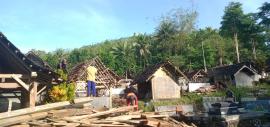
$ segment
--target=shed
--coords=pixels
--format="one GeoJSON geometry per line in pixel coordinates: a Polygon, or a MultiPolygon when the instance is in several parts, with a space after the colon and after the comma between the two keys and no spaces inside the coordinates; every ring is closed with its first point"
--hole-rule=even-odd
{"type": "Polygon", "coordinates": [[[245,63],[238,63],[240,64],[236,64],[225,66],[213,68],[208,70],[208,77],[214,82],[222,82],[228,84],[232,84],[238,86],[252,86],[254,81],[259,81],[260,76],[255,69],[250,66],[249,68],[245,63]]]}
{"type": "Polygon", "coordinates": [[[181,86],[186,85],[186,84],[188,80],[186,76],[177,68],[170,62],[169,61],[165,61],[157,64],[153,66],[149,67],[143,72],[136,77],[133,82],[132,85],[137,85],[139,98],[150,98],[154,100],[165,99],[170,99],[179,98],[180,96],[181,86]]]}
{"type": "Polygon", "coordinates": [[[15,98],[19,98],[22,105],[22,107],[33,107],[39,99],[37,95],[41,94],[45,89],[46,91],[47,86],[51,84],[53,80],[57,77],[57,74],[52,70],[51,69],[41,65],[37,63],[30,58],[25,55],[16,47],[0,32],[0,78],[1,80],[0,85],[0,89],[2,97],[5,97],[5,94],[13,94],[15,98]]]}

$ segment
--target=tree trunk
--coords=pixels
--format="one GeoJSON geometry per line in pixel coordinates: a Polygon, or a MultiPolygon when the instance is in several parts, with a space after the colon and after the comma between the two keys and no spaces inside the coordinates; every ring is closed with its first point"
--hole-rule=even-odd
{"type": "Polygon", "coordinates": [[[237,62],[240,63],[240,56],[239,51],[238,38],[238,34],[236,33],[234,33],[234,39],[236,51],[237,58],[237,62]]]}
{"type": "Polygon", "coordinates": [[[222,66],[223,64],[223,60],[222,55],[219,55],[219,65],[222,66]]]}
{"type": "Polygon", "coordinates": [[[254,59],[255,61],[257,59],[256,52],[256,47],[254,39],[251,39],[252,44],[252,48],[254,59]]]}
{"type": "Polygon", "coordinates": [[[202,42],[202,49],[203,57],[204,67],[204,71],[207,72],[206,62],[205,57],[204,51],[203,40],[202,42]]]}

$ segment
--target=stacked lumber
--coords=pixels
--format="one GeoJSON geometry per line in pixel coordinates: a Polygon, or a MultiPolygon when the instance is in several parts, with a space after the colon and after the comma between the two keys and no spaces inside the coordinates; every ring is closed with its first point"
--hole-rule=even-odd
{"type": "Polygon", "coordinates": [[[42,127],[58,127],[63,126],[68,127],[66,126],[75,127],[135,127],[139,126],[154,127],[166,127],[170,126],[181,127],[197,127],[193,124],[189,125],[183,122],[178,121],[166,115],[162,115],[153,113],[142,113],[142,111],[134,111],[134,106],[129,106],[125,107],[114,108],[103,111],[96,110],[88,108],[74,108],[64,109],[52,110],[45,112],[39,112],[42,113],[36,118],[31,116],[32,120],[26,121],[21,122],[15,125],[13,123],[13,127],[20,126],[31,127],[29,126],[42,127]]]}
{"type": "Polygon", "coordinates": [[[196,92],[201,93],[208,93],[217,91],[217,87],[215,85],[212,85],[208,86],[200,87],[200,88],[196,90],[196,92]]]}

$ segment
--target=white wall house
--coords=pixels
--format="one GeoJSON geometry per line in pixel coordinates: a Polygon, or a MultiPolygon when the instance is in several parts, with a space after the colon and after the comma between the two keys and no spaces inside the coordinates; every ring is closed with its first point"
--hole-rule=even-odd
{"type": "Polygon", "coordinates": [[[255,81],[259,81],[259,80],[261,77],[261,75],[257,73],[255,69],[245,65],[245,64],[240,63],[238,64],[237,64],[225,66],[209,69],[208,74],[209,77],[213,84],[214,83],[221,82],[227,84],[231,84],[237,86],[245,86],[249,87],[253,85],[255,81]]]}
{"type": "Polygon", "coordinates": [[[240,69],[234,74],[235,81],[235,85],[238,86],[250,86],[248,87],[252,86],[254,81],[259,81],[259,80],[261,76],[253,70],[247,67],[248,66],[244,66],[240,69]]]}

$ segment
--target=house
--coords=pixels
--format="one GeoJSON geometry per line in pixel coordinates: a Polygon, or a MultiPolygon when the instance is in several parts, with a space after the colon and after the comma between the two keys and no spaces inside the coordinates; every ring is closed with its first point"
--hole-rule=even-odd
{"type": "Polygon", "coordinates": [[[260,77],[260,76],[258,73],[251,64],[244,62],[245,63],[241,63],[230,65],[219,67],[213,68],[208,70],[208,76],[209,78],[212,82],[213,83],[221,82],[227,84],[232,84],[238,86],[252,86],[254,81],[259,81],[260,77]]]}
{"type": "Polygon", "coordinates": [[[204,70],[200,69],[201,70],[196,70],[189,72],[185,72],[185,74],[188,78],[190,82],[197,83],[209,82],[208,81],[207,74],[204,70]]]}
{"type": "MultiPolygon", "coordinates": [[[[93,66],[98,69],[97,70],[96,79],[97,89],[104,89],[108,91],[111,87],[116,87],[118,84],[119,86],[118,82],[120,79],[120,77],[115,73],[104,65],[99,57],[96,57],[92,59],[78,64],[76,65],[69,71],[68,76],[68,80],[73,82],[77,82],[76,91],[76,93],[81,92],[81,94],[77,96],[86,96],[86,89],[85,91],[86,82],[84,82],[88,79],[86,79],[87,75],[86,72],[86,68],[91,65],[92,66],[93,66]]],[[[103,95],[105,94],[103,90],[103,94],[100,90],[99,93],[103,95]]]]}
{"type": "Polygon", "coordinates": [[[12,96],[20,101],[21,107],[34,107],[37,102],[41,102],[42,97],[41,94],[46,90],[53,80],[57,78],[57,74],[51,69],[41,65],[37,63],[30,58],[25,55],[16,47],[0,32],[0,88],[1,98],[6,98],[12,96]]]}
{"type": "Polygon", "coordinates": [[[188,78],[177,68],[171,63],[168,61],[164,62],[162,62],[150,67],[149,67],[143,72],[136,77],[133,82],[132,85],[137,85],[139,98],[150,98],[154,100],[164,99],[168,99],[179,98],[180,96],[181,87],[187,83],[188,82],[188,78]]]}

